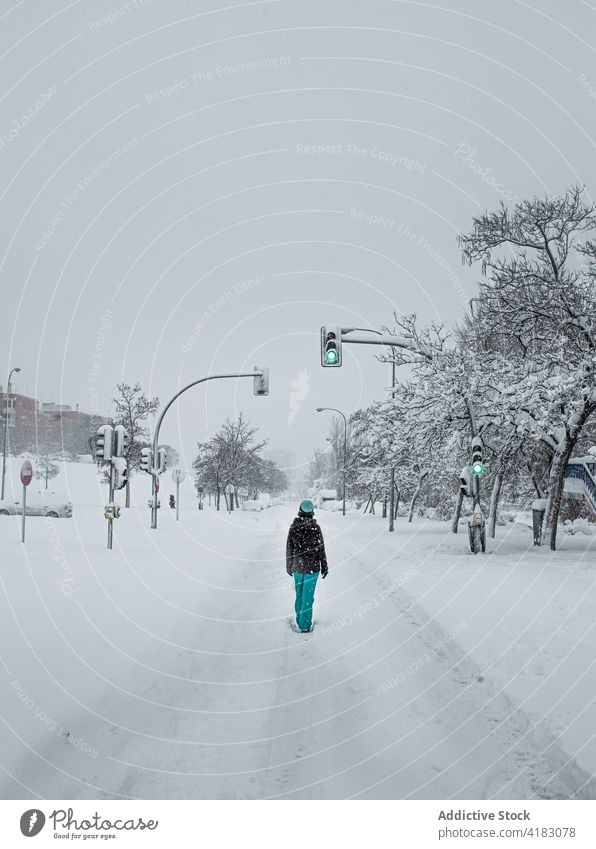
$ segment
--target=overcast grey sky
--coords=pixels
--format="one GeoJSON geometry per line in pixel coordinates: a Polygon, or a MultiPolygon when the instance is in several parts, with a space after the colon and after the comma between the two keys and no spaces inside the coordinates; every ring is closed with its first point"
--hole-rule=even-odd
{"type": "Polygon", "coordinates": [[[316,444],[324,444],[325,422],[316,405],[336,406],[348,413],[382,395],[390,373],[374,359],[376,349],[346,345],[342,369],[320,368],[319,327],[327,321],[376,327],[390,323],[393,310],[419,313],[422,320],[458,320],[479,272],[461,265],[455,237],[480,210],[519,196],[558,192],[576,181],[593,187],[596,86],[595,48],[596,6],[582,0],[424,3],[395,0],[268,0],[242,3],[188,0],[0,1],[0,172],[2,321],[0,383],[10,365],[23,368],[14,387],[37,397],[108,413],[117,381],[137,382],[164,401],[181,385],[205,374],[270,366],[271,396],[254,399],[250,380],[191,390],[166,421],[162,436],[192,462],[196,442],[214,431],[225,417],[242,409],[277,447],[291,447],[303,461],[316,444]]]}

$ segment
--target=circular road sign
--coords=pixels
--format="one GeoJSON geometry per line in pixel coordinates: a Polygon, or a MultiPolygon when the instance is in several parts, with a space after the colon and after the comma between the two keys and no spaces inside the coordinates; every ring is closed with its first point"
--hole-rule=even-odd
{"type": "Polygon", "coordinates": [[[30,461],[26,460],[22,465],[20,472],[21,481],[24,486],[27,486],[31,483],[33,475],[33,470],[30,461]]]}
{"type": "Polygon", "coordinates": [[[179,483],[183,481],[185,478],[185,472],[181,470],[177,469],[176,469],[172,471],[172,476],[171,474],[172,479],[175,483],[179,483]]]}

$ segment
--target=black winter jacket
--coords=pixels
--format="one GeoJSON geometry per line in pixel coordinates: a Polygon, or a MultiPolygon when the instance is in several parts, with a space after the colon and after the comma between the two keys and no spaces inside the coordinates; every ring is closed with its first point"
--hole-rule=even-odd
{"type": "Polygon", "coordinates": [[[299,516],[294,519],[288,533],[286,552],[286,566],[288,574],[291,575],[296,572],[303,573],[321,572],[324,577],[328,570],[322,531],[316,520],[312,517],[303,517],[299,516]]]}

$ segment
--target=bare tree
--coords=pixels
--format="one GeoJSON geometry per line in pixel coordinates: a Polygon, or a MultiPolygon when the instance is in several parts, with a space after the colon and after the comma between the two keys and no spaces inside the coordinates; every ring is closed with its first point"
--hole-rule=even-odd
{"type": "Polygon", "coordinates": [[[48,481],[57,476],[59,472],[59,465],[54,461],[54,457],[46,453],[38,454],[36,461],[37,467],[34,473],[35,478],[45,480],[45,489],[48,490],[48,481]]]}
{"type": "MultiPolygon", "coordinates": [[[[119,395],[113,399],[116,412],[114,423],[123,425],[128,432],[130,441],[125,456],[130,475],[140,467],[141,449],[149,444],[149,431],[146,425],[147,419],[159,408],[159,401],[157,397],[149,399],[144,395],[141,385],[137,382],[134,386],[124,383],[117,384],[119,395]]],[[[130,508],[130,476],[126,488],[126,499],[125,506],[130,508]]]]}

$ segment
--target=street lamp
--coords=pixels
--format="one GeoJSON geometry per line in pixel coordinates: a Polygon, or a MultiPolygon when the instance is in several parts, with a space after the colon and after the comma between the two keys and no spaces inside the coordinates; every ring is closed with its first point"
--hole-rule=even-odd
{"type": "Polygon", "coordinates": [[[344,517],[346,514],[346,484],[347,462],[347,420],[345,414],[340,410],[336,408],[321,407],[316,407],[317,412],[332,411],[341,415],[344,421],[344,450],[343,473],[343,504],[342,513],[344,517]]]}
{"type": "Polygon", "coordinates": [[[4,499],[5,491],[6,457],[7,449],[8,425],[8,396],[11,391],[11,380],[12,374],[21,370],[19,367],[13,367],[9,373],[7,383],[4,404],[4,428],[3,451],[2,476],[0,501],[4,499]]]}

